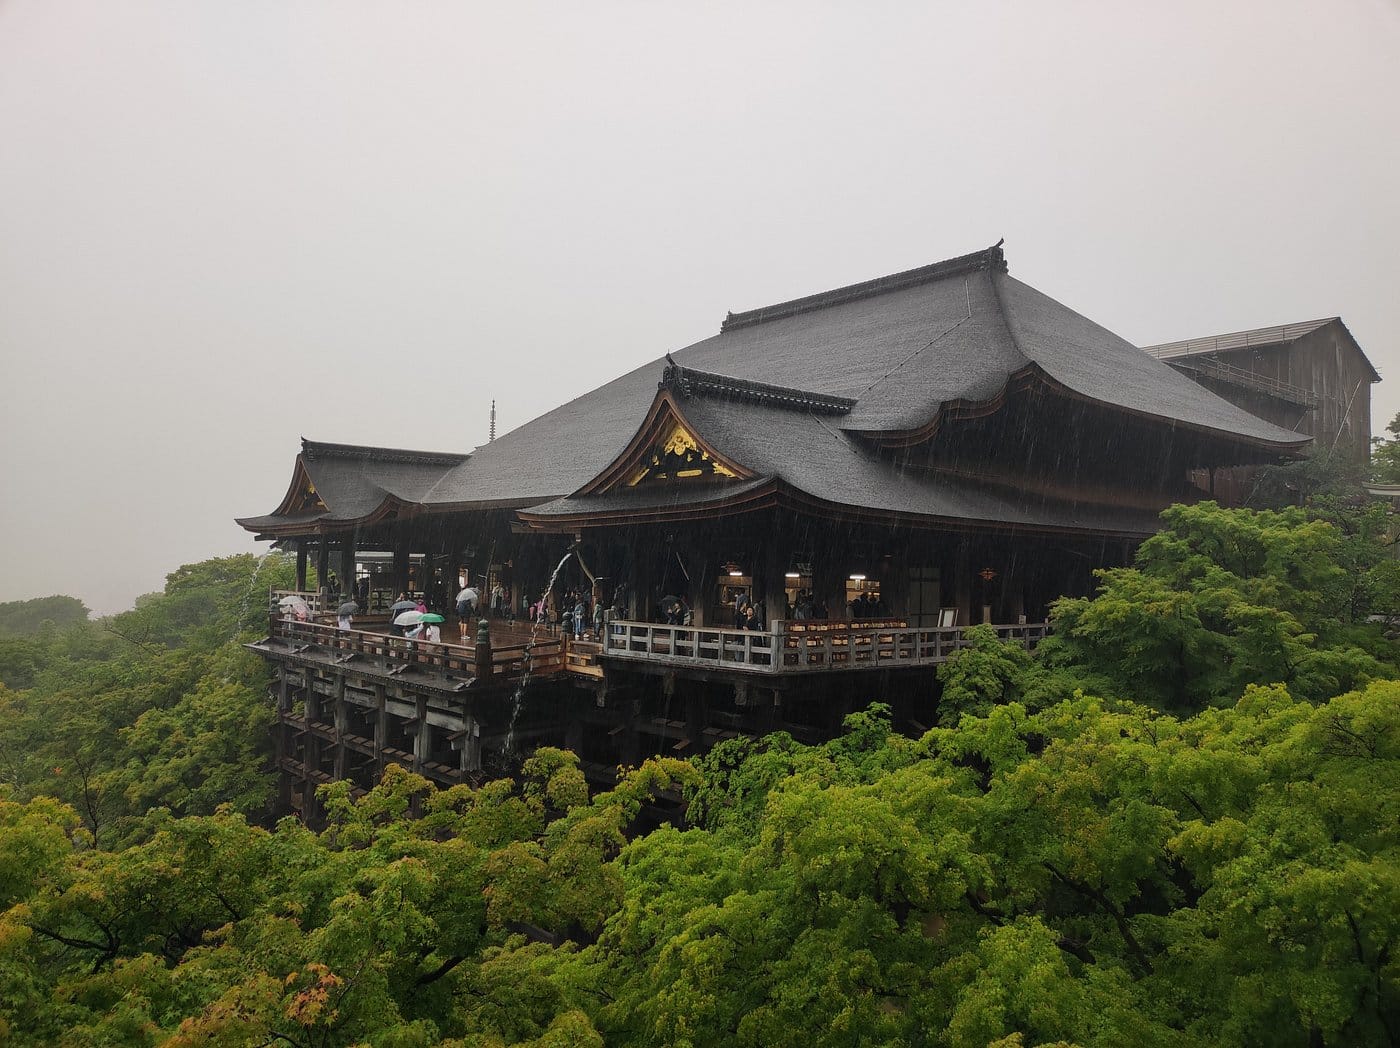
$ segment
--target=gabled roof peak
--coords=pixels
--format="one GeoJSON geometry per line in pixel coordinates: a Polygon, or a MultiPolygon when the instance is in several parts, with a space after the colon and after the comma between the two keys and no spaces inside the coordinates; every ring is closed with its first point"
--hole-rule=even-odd
{"type": "Polygon", "coordinates": [[[768,384],[684,368],[667,353],[665,369],[659,386],[682,398],[698,396],[750,402],[816,414],[839,415],[848,414],[856,403],[854,399],[768,384]]]}
{"type": "Polygon", "coordinates": [[[986,249],[921,267],[796,299],[740,313],[729,312],[721,325],[722,333],[847,302],[933,282],[957,275],[981,271],[1008,272],[1003,247],[1004,239],[986,249]]]}
{"type": "Polygon", "coordinates": [[[303,437],[301,441],[303,458],[310,461],[333,458],[362,460],[448,467],[459,465],[470,457],[467,453],[449,453],[375,447],[311,441],[303,437]]]}

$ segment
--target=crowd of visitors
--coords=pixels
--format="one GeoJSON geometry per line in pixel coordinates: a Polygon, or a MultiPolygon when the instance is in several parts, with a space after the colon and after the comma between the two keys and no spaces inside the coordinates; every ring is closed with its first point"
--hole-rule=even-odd
{"type": "MultiPolygon", "coordinates": [[[[578,639],[602,640],[610,609],[616,619],[629,617],[616,602],[624,597],[622,587],[616,588],[612,605],[605,604],[598,586],[552,589],[530,604],[523,595],[514,601],[510,587],[496,580],[485,594],[465,576],[452,604],[458,624],[458,642],[465,645],[474,640],[474,623],[482,615],[514,621],[517,608],[536,626],[578,639]]],[[[395,620],[407,610],[441,621],[441,616],[432,614],[423,592],[402,591],[390,610],[390,634],[440,642],[440,629],[435,621],[399,624],[395,620]]],[[[736,588],[725,595],[732,596],[733,628],[760,631],[768,629],[765,603],[736,588]]],[[[651,620],[675,626],[693,626],[697,617],[686,595],[668,595],[653,599],[651,620]]],[[[817,621],[829,619],[828,605],[805,588],[793,600],[784,595],[781,612],[787,619],[817,621]]],[[[852,599],[846,608],[850,620],[867,620],[888,617],[888,610],[878,592],[864,592],[852,599]]],[[[338,629],[345,631],[352,629],[352,617],[366,604],[370,582],[367,578],[358,579],[337,612],[338,629]]],[[[283,605],[285,617],[303,622],[310,616],[306,603],[283,605]]],[[[438,595],[444,605],[450,590],[438,595]]]]}

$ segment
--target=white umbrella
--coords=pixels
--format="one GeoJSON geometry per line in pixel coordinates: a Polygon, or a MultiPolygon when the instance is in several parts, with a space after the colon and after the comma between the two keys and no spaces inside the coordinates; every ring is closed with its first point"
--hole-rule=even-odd
{"type": "Polygon", "coordinates": [[[305,599],[299,595],[293,594],[282,596],[278,602],[279,606],[284,607],[291,607],[297,605],[307,606],[305,599]]]}
{"type": "Polygon", "coordinates": [[[415,610],[401,612],[393,621],[394,625],[403,626],[416,625],[420,623],[424,614],[415,610]]]}

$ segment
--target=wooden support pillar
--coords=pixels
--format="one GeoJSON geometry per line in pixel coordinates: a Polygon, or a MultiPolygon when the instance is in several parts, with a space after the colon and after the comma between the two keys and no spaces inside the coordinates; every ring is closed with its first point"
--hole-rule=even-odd
{"type": "Polygon", "coordinates": [[[696,541],[691,545],[692,555],[687,559],[686,566],[690,574],[689,581],[685,583],[684,594],[692,612],[692,623],[697,626],[709,624],[712,610],[710,606],[713,596],[714,583],[713,578],[714,573],[712,552],[704,545],[696,541]]]}
{"type": "Polygon", "coordinates": [[[635,767],[640,764],[641,743],[638,722],[642,712],[642,701],[635,699],[629,703],[627,720],[622,728],[619,744],[619,762],[622,766],[635,767]]]}
{"type": "Polygon", "coordinates": [[[317,776],[320,770],[321,740],[311,727],[320,722],[320,697],[315,690],[315,680],[309,668],[304,671],[305,686],[304,699],[304,711],[307,728],[304,737],[302,792],[303,799],[302,822],[312,826],[320,820],[321,808],[316,796],[317,776]]]}
{"type": "Polygon", "coordinates": [[[910,557],[907,543],[901,542],[897,545],[891,545],[891,555],[889,559],[882,559],[881,590],[881,599],[891,615],[907,618],[910,613],[910,557]]]}
{"type": "Polygon", "coordinates": [[[382,777],[385,766],[384,751],[388,738],[389,720],[386,689],[383,685],[375,685],[376,711],[374,729],[374,749],[375,779],[376,785],[382,777]]]}
{"type": "Polygon", "coordinates": [[[305,539],[299,539],[296,543],[296,589],[304,592],[307,588],[307,548],[305,539]]]}
{"type": "MultiPolygon", "coordinates": [[[[633,571],[629,587],[630,618],[639,621],[652,621],[654,597],[662,594],[653,594],[655,571],[655,566],[640,556],[636,556],[633,562],[633,571]]],[[[668,548],[662,555],[671,556],[668,548]]],[[[646,549],[638,542],[637,549],[646,549]]]]}
{"type": "Polygon", "coordinates": [[[355,594],[356,573],[355,569],[356,557],[356,550],[353,538],[348,535],[340,552],[340,561],[339,574],[340,592],[347,600],[355,594]]]}
{"type": "Polygon", "coordinates": [[[333,775],[335,779],[340,780],[346,778],[348,753],[345,743],[345,736],[348,732],[348,713],[345,695],[345,675],[342,673],[337,676],[334,703],[334,734],[333,775]]]}
{"type": "Polygon", "coordinates": [[[393,593],[395,598],[408,588],[410,562],[410,552],[406,543],[398,542],[393,549],[392,580],[393,593]]]}
{"type": "Polygon", "coordinates": [[[788,548],[790,544],[778,533],[776,515],[764,540],[760,564],[755,567],[762,575],[755,578],[755,599],[763,604],[766,622],[787,617],[785,602],[785,574],[790,558],[788,548]]]}
{"type": "Polygon", "coordinates": [[[468,714],[463,717],[463,732],[460,742],[460,769],[464,774],[481,772],[482,767],[482,755],[480,737],[481,733],[480,724],[475,717],[468,714]]]}
{"type": "Polygon", "coordinates": [[[708,706],[703,694],[695,689],[685,699],[686,717],[686,737],[688,742],[687,755],[697,755],[704,751],[705,737],[704,730],[707,725],[708,715],[708,706]]]}
{"type": "Polygon", "coordinates": [[[580,755],[584,739],[584,725],[581,717],[575,716],[570,719],[566,729],[564,744],[565,748],[576,755],[580,755]]]}
{"type": "Polygon", "coordinates": [[[845,584],[847,569],[845,562],[839,559],[839,554],[837,550],[828,547],[824,556],[819,556],[813,567],[813,579],[812,583],[814,600],[824,602],[827,607],[827,618],[837,620],[846,618],[845,584]]]}
{"type": "Polygon", "coordinates": [[[1014,550],[1007,555],[1004,594],[1006,622],[1014,624],[1026,620],[1026,588],[1024,558],[1020,557],[1014,550]]]}
{"type": "Polygon", "coordinates": [[[330,569],[329,542],[328,536],[321,534],[317,549],[317,562],[318,592],[325,594],[327,590],[330,569]]]}
{"type": "Polygon", "coordinates": [[[961,539],[958,545],[953,568],[954,603],[958,609],[958,625],[969,625],[980,622],[980,608],[973,608],[973,592],[972,577],[973,567],[965,538],[961,539]]]}
{"type": "Polygon", "coordinates": [[[285,666],[279,663],[277,668],[276,693],[278,720],[274,730],[274,750],[278,779],[278,798],[279,814],[285,813],[291,809],[291,777],[284,764],[292,751],[292,727],[285,721],[291,710],[291,688],[285,666]]]}
{"type": "Polygon", "coordinates": [[[416,698],[416,725],[414,733],[413,754],[413,772],[421,774],[431,751],[431,729],[428,719],[427,699],[424,695],[416,698]]]}

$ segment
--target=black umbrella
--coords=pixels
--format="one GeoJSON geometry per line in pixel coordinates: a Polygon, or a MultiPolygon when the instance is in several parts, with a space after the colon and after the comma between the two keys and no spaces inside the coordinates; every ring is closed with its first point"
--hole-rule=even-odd
{"type": "Polygon", "coordinates": [[[357,603],[353,601],[348,601],[339,605],[338,612],[338,616],[343,617],[352,616],[359,613],[359,607],[357,603]]]}
{"type": "Polygon", "coordinates": [[[391,612],[396,613],[407,610],[416,610],[417,606],[417,601],[411,600],[401,600],[391,605],[391,612]]]}

